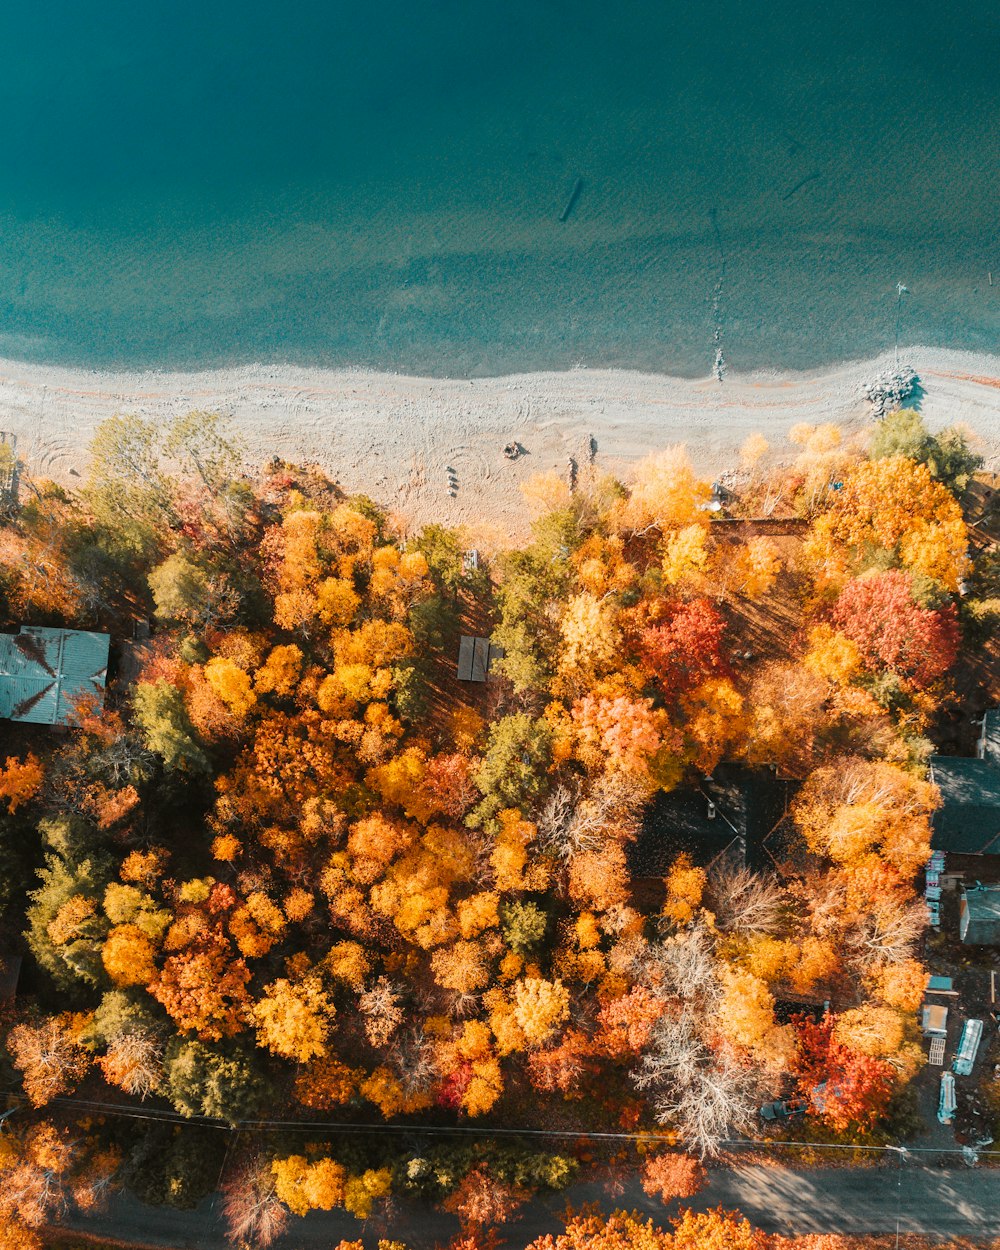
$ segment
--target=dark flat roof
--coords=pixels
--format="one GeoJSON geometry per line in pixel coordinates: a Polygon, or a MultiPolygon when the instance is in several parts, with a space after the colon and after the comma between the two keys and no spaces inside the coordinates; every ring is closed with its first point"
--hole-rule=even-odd
{"type": "Polygon", "coordinates": [[[935,756],[930,759],[931,778],[941,791],[942,803],[933,820],[932,848],[964,854],[1000,854],[1000,770],[990,760],[960,757],[935,756]]]}

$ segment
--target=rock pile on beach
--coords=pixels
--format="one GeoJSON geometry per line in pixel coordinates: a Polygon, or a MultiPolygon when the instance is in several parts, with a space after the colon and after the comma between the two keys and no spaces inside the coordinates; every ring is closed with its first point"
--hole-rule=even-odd
{"type": "Polygon", "coordinates": [[[889,413],[899,409],[911,395],[918,381],[918,376],[912,367],[904,365],[881,371],[862,383],[861,390],[862,396],[871,403],[873,419],[880,420],[889,413]]]}

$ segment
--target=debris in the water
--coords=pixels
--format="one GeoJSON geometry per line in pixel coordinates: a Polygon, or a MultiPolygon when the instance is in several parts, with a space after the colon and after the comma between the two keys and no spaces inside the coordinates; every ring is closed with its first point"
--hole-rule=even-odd
{"type": "Polygon", "coordinates": [[[560,223],[566,223],[571,215],[583,188],[583,178],[577,176],[563,210],[559,218],[560,223]]]}

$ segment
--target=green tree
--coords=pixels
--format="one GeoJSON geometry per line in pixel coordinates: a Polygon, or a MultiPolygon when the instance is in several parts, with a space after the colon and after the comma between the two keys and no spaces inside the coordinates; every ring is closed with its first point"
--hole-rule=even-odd
{"type": "Polygon", "coordinates": [[[92,1048],[106,1047],[121,1037],[136,1032],[156,1032],[164,1027],[164,1015],[150,1010],[151,1000],[147,994],[138,990],[112,990],[104,994],[88,1025],[81,1034],[81,1043],[92,1048]]]}
{"type": "Polygon", "coordinates": [[[202,1199],[215,1190],[226,1153],[227,1137],[216,1129],[192,1125],[171,1125],[156,1124],[140,1127],[133,1139],[123,1178],[129,1189],[145,1204],[185,1210],[195,1208],[202,1199]]]}
{"type": "Polygon", "coordinates": [[[177,1111],[184,1116],[204,1116],[225,1120],[231,1124],[253,1117],[259,1110],[269,1092],[269,1086],[253,1055],[238,1043],[211,1045],[195,1040],[176,1038],[168,1047],[164,1063],[168,1096],[177,1111]]]}
{"type": "Polygon", "coordinates": [[[475,778],[476,784],[484,798],[467,819],[471,827],[479,827],[490,822],[502,809],[519,807],[540,797],[547,787],[546,771],[551,757],[551,731],[544,720],[536,720],[526,713],[518,713],[498,720],[490,729],[487,750],[475,778]]]}
{"type": "Polygon", "coordinates": [[[183,474],[199,479],[211,496],[220,497],[230,491],[242,473],[242,455],[238,444],[226,431],[227,418],[220,414],[195,410],[171,420],[163,446],[164,453],[178,464],[183,474]]]}
{"type": "Polygon", "coordinates": [[[940,432],[933,440],[927,459],[931,474],[958,497],[964,492],[973,476],[984,464],[984,458],[969,447],[964,432],[956,427],[951,427],[940,432]]]}
{"type": "Polygon", "coordinates": [[[208,577],[203,569],[182,552],[175,552],[151,571],[147,579],[153,596],[157,616],[167,621],[180,621],[193,622],[199,620],[204,611],[209,591],[208,577]]]}
{"type": "Polygon", "coordinates": [[[196,740],[181,691],[164,679],[152,683],[138,682],[133,695],[133,709],[145,743],[149,750],[161,756],[167,769],[183,769],[198,772],[208,771],[208,759],[196,740]]]}
{"type": "Polygon", "coordinates": [[[154,421],[131,415],[116,415],[100,423],[90,446],[90,463],[85,498],[97,524],[114,536],[117,545],[138,553],[149,553],[161,546],[163,534],[174,521],[170,483],[160,466],[158,426],[154,421]]]}
{"type": "Polygon", "coordinates": [[[933,477],[944,485],[957,497],[963,493],[975,472],[984,465],[983,457],[969,447],[965,433],[958,427],[948,427],[935,436],[930,435],[920,414],[912,409],[902,409],[887,415],[879,424],[872,437],[870,455],[872,459],[884,459],[899,455],[927,465],[933,477]]]}
{"type": "Polygon", "coordinates": [[[921,415],[915,409],[900,409],[886,415],[875,428],[870,445],[870,458],[875,459],[885,459],[900,456],[922,463],[926,461],[931,439],[921,415]]]}
{"type": "Polygon", "coordinates": [[[504,939],[509,947],[518,954],[527,954],[537,948],[544,941],[548,927],[548,915],[541,907],[529,900],[510,902],[503,910],[501,918],[501,927],[504,939]]]}
{"type": "Polygon", "coordinates": [[[555,551],[539,550],[536,543],[529,549],[506,554],[500,563],[501,581],[497,591],[497,602],[502,619],[493,632],[492,641],[505,652],[503,658],[494,664],[495,670],[512,682],[517,692],[545,689],[554,671],[554,660],[559,644],[558,613],[549,610],[549,605],[569,591],[569,546],[556,544],[555,551]]]}
{"type": "Polygon", "coordinates": [[[32,901],[27,912],[28,930],[26,935],[30,949],[41,967],[63,988],[71,988],[80,979],[96,985],[102,977],[101,947],[107,925],[100,911],[99,901],[109,874],[106,867],[91,858],[72,866],[51,853],[39,871],[40,886],[29,895],[32,901]]]}
{"type": "Polygon", "coordinates": [[[44,817],[39,821],[38,828],[44,845],[68,863],[79,863],[99,850],[100,840],[96,829],[81,816],[75,813],[63,812],[44,817]]]}
{"type": "MultiPolygon", "coordinates": [[[[439,592],[456,596],[470,581],[464,567],[464,546],[455,530],[436,524],[424,526],[412,545],[427,559],[430,576],[439,592]]],[[[485,579],[480,573],[479,582],[483,583],[485,579]]]]}

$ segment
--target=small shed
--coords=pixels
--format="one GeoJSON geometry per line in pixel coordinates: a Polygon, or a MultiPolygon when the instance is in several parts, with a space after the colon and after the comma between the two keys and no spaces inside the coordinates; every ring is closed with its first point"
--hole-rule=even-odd
{"type": "Polygon", "coordinates": [[[933,1037],[945,1037],[947,1033],[947,1026],[948,1008],[943,1006],[934,1004],[927,1004],[923,1006],[922,1017],[922,1031],[924,1036],[933,1037]]]}
{"type": "Polygon", "coordinates": [[[491,644],[489,639],[480,637],[462,636],[460,640],[457,674],[459,680],[466,681],[485,682],[493,661],[503,657],[503,650],[491,644]]]}
{"type": "Polygon", "coordinates": [[[53,725],[71,723],[77,702],[88,697],[102,700],[106,684],[110,642],[109,635],[103,633],[36,626],[22,626],[18,635],[0,634],[0,717],[17,721],[53,725]]]}
{"type": "Polygon", "coordinates": [[[963,943],[973,945],[1000,945],[1000,886],[977,885],[963,887],[960,901],[959,924],[959,935],[963,943]]]}

